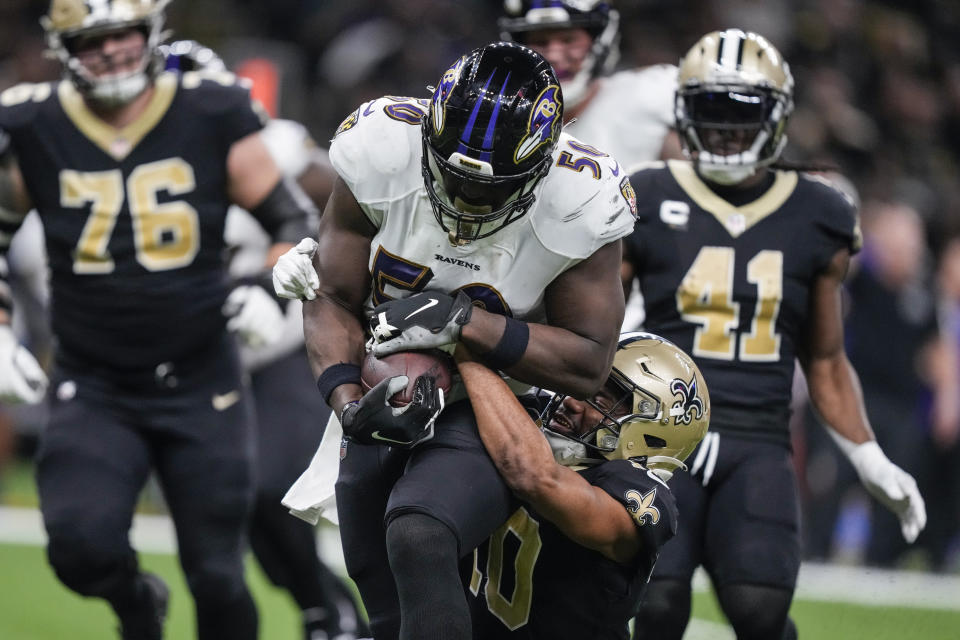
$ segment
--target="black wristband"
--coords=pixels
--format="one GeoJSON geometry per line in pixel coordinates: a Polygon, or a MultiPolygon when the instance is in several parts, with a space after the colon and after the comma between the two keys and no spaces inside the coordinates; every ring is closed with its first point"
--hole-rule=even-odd
{"type": "Polygon", "coordinates": [[[519,362],[523,356],[528,345],[529,337],[529,327],[526,323],[507,316],[504,332],[496,346],[483,356],[485,363],[495,370],[505,371],[519,362]]]}
{"type": "Polygon", "coordinates": [[[349,363],[338,363],[327,368],[322,372],[317,381],[317,387],[324,399],[329,404],[329,397],[338,386],[345,384],[361,384],[360,365],[349,363]]]}

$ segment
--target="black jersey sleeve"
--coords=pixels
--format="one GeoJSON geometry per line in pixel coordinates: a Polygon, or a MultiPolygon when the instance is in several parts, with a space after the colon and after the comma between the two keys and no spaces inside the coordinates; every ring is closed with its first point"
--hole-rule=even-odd
{"type": "Polygon", "coordinates": [[[676,534],[678,519],[678,513],[674,497],[667,485],[657,479],[641,464],[624,460],[617,460],[604,463],[584,474],[590,483],[602,489],[624,506],[634,520],[641,538],[643,553],[656,555],[662,546],[676,534]]]}
{"type": "Polygon", "coordinates": [[[192,98],[198,101],[198,106],[208,117],[212,125],[216,127],[220,137],[226,147],[254,132],[261,130],[266,124],[268,118],[261,106],[252,99],[249,87],[227,74],[210,78],[200,76],[199,79],[186,77],[184,81],[187,88],[193,83],[200,82],[196,87],[188,90],[192,98]]]}
{"type": "Polygon", "coordinates": [[[801,174],[801,178],[805,183],[810,195],[811,207],[816,226],[826,239],[824,246],[830,251],[824,258],[827,262],[839,249],[847,248],[853,255],[860,250],[862,243],[858,212],[855,204],[851,198],[828,180],[819,176],[808,174],[801,174]]]}

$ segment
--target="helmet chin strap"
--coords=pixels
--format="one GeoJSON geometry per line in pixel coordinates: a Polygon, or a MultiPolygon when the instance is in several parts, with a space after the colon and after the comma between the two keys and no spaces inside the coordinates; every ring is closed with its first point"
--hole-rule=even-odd
{"type": "Polygon", "coordinates": [[[670,456],[648,456],[646,462],[649,471],[654,474],[665,482],[669,481],[676,469],[686,470],[687,466],[682,461],[670,456]],[[659,465],[671,465],[670,470],[659,465]]]}
{"type": "Polygon", "coordinates": [[[595,465],[602,461],[589,457],[587,447],[582,443],[544,428],[544,433],[550,445],[557,463],[569,467],[595,465]]]}

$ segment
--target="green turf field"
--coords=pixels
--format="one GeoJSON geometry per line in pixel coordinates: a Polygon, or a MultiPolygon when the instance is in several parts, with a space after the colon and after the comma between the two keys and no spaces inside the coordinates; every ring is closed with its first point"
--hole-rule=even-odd
{"type": "MultiPolygon", "coordinates": [[[[0,544],[0,640],[106,640],[114,637],[114,618],[106,605],[98,601],[86,601],[61,587],[47,565],[40,546],[0,544]]],[[[960,612],[858,606],[839,602],[831,603],[800,601],[794,605],[793,614],[803,640],[960,640],[960,612]]],[[[260,611],[260,638],[272,640],[300,640],[296,610],[287,595],[269,585],[255,564],[251,563],[248,573],[260,611]]],[[[142,559],[145,566],[163,577],[171,587],[172,594],[166,638],[178,640],[193,638],[193,610],[180,570],[173,555],[143,554],[142,559]]],[[[722,618],[710,594],[697,594],[694,605],[694,617],[720,622],[722,618]]]]}
{"type": "MultiPolygon", "coordinates": [[[[81,598],[60,585],[46,562],[42,548],[37,546],[2,544],[0,548],[0,640],[106,640],[117,637],[115,619],[108,605],[100,601],[81,598]]],[[[294,604],[286,594],[269,584],[255,563],[250,562],[247,573],[260,609],[260,638],[275,640],[302,640],[302,632],[294,604]]],[[[141,554],[143,566],[164,578],[171,589],[170,608],[165,637],[171,639],[188,639],[194,637],[194,611],[182,574],[174,556],[155,554],[141,554]]]]}

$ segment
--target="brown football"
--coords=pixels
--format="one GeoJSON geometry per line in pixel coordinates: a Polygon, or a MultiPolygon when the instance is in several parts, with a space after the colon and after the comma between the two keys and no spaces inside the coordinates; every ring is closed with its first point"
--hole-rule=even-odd
{"type": "Polygon", "coordinates": [[[409,380],[406,388],[396,393],[390,400],[391,406],[404,406],[412,399],[415,381],[418,376],[425,374],[434,376],[438,387],[442,388],[445,394],[450,393],[454,365],[450,356],[442,351],[434,349],[425,351],[409,351],[399,352],[378,358],[371,353],[366,354],[361,367],[361,385],[365,393],[384,379],[405,374],[409,380]]]}

